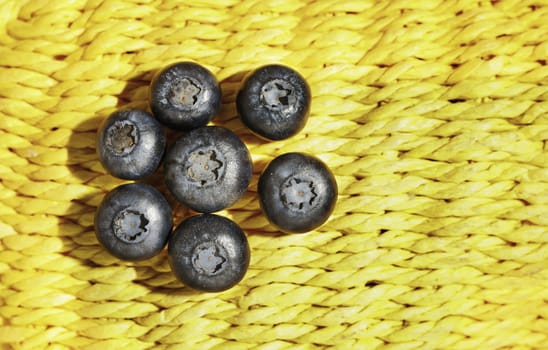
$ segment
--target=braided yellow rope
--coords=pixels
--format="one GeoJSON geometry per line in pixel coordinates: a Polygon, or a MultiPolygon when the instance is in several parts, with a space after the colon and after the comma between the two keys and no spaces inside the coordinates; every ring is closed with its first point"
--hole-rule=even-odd
{"type": "MultiPolygon", "coordinates": [[[[247,0],[194,0],[189,2],[149,0],[61,0],[35,1],[4,0],[0,2],[0,338],[1,349],[309,349],[329,347],[349,349],[548,349],[548,3],[544,0],[499,1],[247,0]],[[94,210],[107,191],[122,183],[106,174],[95,156],[95,135],[99,121],[120,107],[147,107],[147,85],[155,71],[178,60],[193,60],[211,69],[222,83],[225,104],[215,123],[231,128],[245,140],[254,158],[255,175],[248,193],[233,207],[223,213],[239,223],[248,235],[253,257],[247,277],[233,289],[219,294],[196,293],[180,286],[171,273],[164,254],[142,263],[123,263],[101,249],[92,230],[94,210]],[[331,220],[317,231],[302,235],[278,235],[260,212],[256,192],[257,176],[271,158],[288,151],[314,152],[333,168],[340,188],[339,204],[331,220]],[[236,116],[234,98],[245,72],[273,61],[296,67],[309,81],[313,94],[311,117],[303,133],[284,142],[263,142],[250,135],[236,116]]],[[[181,208],[176,208],[177,224],[187,213],[181,208]]]]}

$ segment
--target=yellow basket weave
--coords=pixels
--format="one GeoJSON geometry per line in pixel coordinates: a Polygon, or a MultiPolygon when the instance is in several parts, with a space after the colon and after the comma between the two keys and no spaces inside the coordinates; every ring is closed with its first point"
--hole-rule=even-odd
{"type": "MultiPolygon", "coordinates": [[[[199,0],[185,1],[128,0],[110,1],[90,0],[0,1],[0,345],[4,349],[319,349],[548,349],[548,4],[545,0],[497,1],[397,1],[199,0]],[[196,293],[181,285],[170,272],[165,253],[142,263],[124,263],[110,256],[97,242],[93,229],[93,213],[107,191],[122,183],[104,172],[95,154],[95,135],[100,120],[121,107],[147,108],[147,86],[156,70],[179,60],[193,60],[211,69],[222,83],[224,105],[215,123],[233,129],[249,146],[254,162],[254,176],[248,193],[231,209],[220,213],[237,221],[249,236],[252,259],[246,278],[233,289],[219,294],[196,293]],[[256,190],[257,176],[271,158],[291,150],[317,154],[334,170],[341,194],[331,221],[318,230],[304,235],[280,235],[266,220],[259,208],[256,190]],[[309,81],[313,94],[311,117],[304,131],[287,141],[265,142],[253,137],[237,118],[234,100],[245,71],[276,61],[297,68],[309,81]]],[[[182,207],[176,207],[176,224],[188,213],[182,207]]]]}

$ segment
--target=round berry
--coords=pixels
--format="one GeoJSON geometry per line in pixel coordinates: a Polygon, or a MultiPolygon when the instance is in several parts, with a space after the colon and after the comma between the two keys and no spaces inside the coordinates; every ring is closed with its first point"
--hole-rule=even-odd
{"type": "Polygon", "coordinates": [[[244,143],[233,133],[227,129],[216,126],[208,126],[193,130],[177,139],[175,143],[167,153],[164,165],[164,174],[167,187],[178,201],[196,211],[206,213],[214,212],[228,207],[237,201],[246,190],[249,184],[252,172],[252,161],[248,150],[244,143]]]}
{"type": "Polygon", "coordinates": [[[189,62],[179,62],[166,67],[153,78],[150,88],[150,103],[153,114],[159,121],[170,128],[183,131],[192,129],[206,125],[221,108],[221,89],[214,75],[207,69],[195,63],[189,62]]]}
{"type": "Polygon", "coordinates": [[[297,233],[307,232],[320,226],[327,220],[334,209],[337,197],[337,184],[333,175],[327,166],[318,158],[302,153],[288,153],[280,156],[271,161],[259,178],[258,189],[261,207],[270,222],[283,231],[297,233]]]}
{"type": "Polygon", "coordinates": [[[212,292],[222,291],[230,288],[239,282],[244,276],[249,265],[250,253],[247,239],[240,227],[230,220],[220,216],[209,214],[203,214],[188,218],[178,225],[168,243],[168,257],[171,268],[178,279],[186,285],[194,289],[212,292]]]}
{"type": "Polygon", "coordinates": [[[119,178],[136,180],[145,178],[153,174],[159,166],[165,150],[166,140],[162,125],[150,114],[142,110],[130,109],[115,112],[105,119],[98,131],[97,144],[97,153],[100,161],[104,168],[112,175],[119,178]]]}
{"type": "Polygon", "coordinates": [[[244,124],[257,135],[270,140],[280,140],[288,138],[296,134],[303,129],[307,121],[310,105],[311,95],[309,87],[304,78],[296,71],[288,67],[280,65],[268,65],[257,69],[245,79],[242,87],[237,96],[236,103],[238,112],[244,124]]]}
{"type": "Polygon", "coordinates": [[[142,183],[133,183],[119,186],[107,194],[97,210],[95,217],[95,230],[98,241],[114,256],[123,260],[134,261],[147,259],[159,253],[166,245],[172,226],[172,211],[165,197],[152,186],[142,183]]]}

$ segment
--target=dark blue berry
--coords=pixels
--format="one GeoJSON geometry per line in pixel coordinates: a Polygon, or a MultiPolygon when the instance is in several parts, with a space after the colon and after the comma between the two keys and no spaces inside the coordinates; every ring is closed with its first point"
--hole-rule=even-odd
{"type": "Polygon", "coordinates": [[[252,172],[252,162],[248,149],[236,135],[227,129],[216,126],[208,126],[193,130],[178,138],[166,155],[164,166],[165,183],[176,199],[195,211],[207,213],[214,212],[228,207],[237,201],[246,190],[249,184],[252,172]]]}
{"type": "Polygon", "coordinates": [[[294,135],[304,128],[307,120],[310,106],[311,95],[309,87],[304,78],[296,71],[288,67],[280,65],[268,65],[257,69],[246,78],[237,96],[236,104],[238,112],[244,124],[256,134],[270,140],[279,140],[288,138],[294,135]]]}
{"type": "Polygon", "coordinates": [[[193,216],[183,221],[175,230],[168,243],[168,257],[171,268],[177,278],[187,286],[199,290],[213,292],[223,291],[230,288],[239,282],[244,276],[249,265],[250,253],[247,239],[240,227],[230,220],[220,216],[208,214],[193,216]]]}
{"type": "Polygon", "coordinates": [[[320,226],[327,220],[334,209],[337,197],[337,184],[333,175],[327,166],[318,158],[302,153],[288,153],[280,156],[271,161],[259,178],[258,189],[261,207],[270,222],[283,231],[297,233],[307,232],[320,226]]]}
{"type": "Polygon", "coordinates": [[[221,89],[214,75],[207,69],[195,63],[189,62],[179,62],[166,67],[153,78],[150,88],[150,103],[153,114],[159,121],[170,128],[185,131],[206,125],[221,108],[221,89]]]}
{"type": "Polygon", "coordinates": [[[105,169],[113,176],[124,179],[143,179],[153,174],[159,166],[165,150],[165,135],[162,125],[151,115],[145,111],[132,109],[117,111],[110,115],[102,124],[98,131],[97,146],[97,153],[100,161],[105,169]]]}
{"type": "Polygon", "coordinates": [[[98,241],[114,256],[123,260],[134,261],[147,259],[159,253],[166,245],[172,226],[172,212],[168,203],[162,194],[152,186],[142,183],[134,183],[119,186],[107,194],[97,210],[95,217],[95,230],[98,241]]]}

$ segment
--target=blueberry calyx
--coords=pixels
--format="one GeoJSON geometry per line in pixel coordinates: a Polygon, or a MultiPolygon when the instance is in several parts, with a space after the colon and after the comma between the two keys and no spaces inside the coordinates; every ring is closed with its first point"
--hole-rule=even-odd
{"type": "Polygon", "coordinates": [[[199,84],[192,79],[187,77],[182,79],[178,83],[174,84],[170,91],[169,100],[173,105],[184,109],[188,109],[195,105],[198,100],[199,95],[202,90],[199,86],[199,84]]]}
{"type": "Polygon", "coordinates": [[[185,163],[189,180],[198,183],[202,186],[210,185],[218,181],[223,175],[226,168],[224,157],[213,149],[209,148],[201,148],[190,153],[190,154],[185,163]]]}
{"type": "Polygon", "coordinates": [[[130,120],[121,120],[113,123],[106,131],[106,146],[114,153],[121,156],[131,153],[139,141],[139,133],[137,128],[130,120]]]}
{"type": "Polygon", "coordinates": [[[138,243],[144,240],[149,232],[147,226],[149,221],[144,214],[138,211],[129,209],[121,210],[113,221],[113,230],[116,237],[126,243],[138,243]]]}
{"type": "Polygon", "coordinates": [[[205,242],[200,244],[193,250],[192,257],[192,264],[194,268],[204,274],[212,276],[222,272],[226,266],[228,255],[224,247],[213,242],[205,242]]]}
{"type": "Polygon", "coordinates": [[[261,90],[260,100],[269,110],[280,112],[280,116],[287,116],[294,112],[297,99],[295,95],[295,88],[287,81],[279,79],[273,79],[264,85],[261,90]]]}
{"type": "Polygon", "coordinates": [[[309,210],[317,204],[316,198],[318,197],[317,190],[314,185],[314,181],[297,177],[290,176],[282,183],[280,190],[280,197],[284,205],[291,210],[298,211],[304,211],[309,210]]]}

